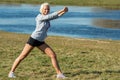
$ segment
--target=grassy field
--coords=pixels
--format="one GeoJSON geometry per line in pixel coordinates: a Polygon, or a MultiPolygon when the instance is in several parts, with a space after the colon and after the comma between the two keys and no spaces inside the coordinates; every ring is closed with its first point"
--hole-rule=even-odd
{"type": "MultiPolygon", "coordinates": [[[[119,80],[120,78],[120,41],[105,40],[87,39],[80,39],[61,37],[51,36],[46,39],[47,44],[48,43],[53,48],[57,55],[60,66],[64,73],[68,78],[64,80],[119,80]]],[[[17,77],[16,79],[9,79],[7,76],[10,69],[13,63],[13,62],[20,53],[29,36],[30,35],[24,34],[11,33],[0,31],[0,80],[57,80],[55,71],[52,66],[51,63],[50,58],[48,57],[36,48],[31,52],[28,56],[18,67],[15,72],[17,77]]]]}
{"type": "Polygon", "coordinates": [[[0,3],[10,3],[8,4],[13,3],[21,3],[36,4],[40,4],[44,2],[49,2],[50,4],[57,5],[68,5],[83,6],[100,6],[109,8],[113,8],[120,9],[120,0],[0,0],[0,3]]]}

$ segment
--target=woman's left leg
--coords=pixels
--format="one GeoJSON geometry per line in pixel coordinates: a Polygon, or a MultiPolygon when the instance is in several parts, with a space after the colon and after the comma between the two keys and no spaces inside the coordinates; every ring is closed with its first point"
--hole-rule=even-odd
{"type": "Polygon", "coordinates": [[[62,73],[59,66],[55,52],[53,51],[51,47],[48,46],[50,45],[47,45],[46,43],[40,46],[37,47],[44,52],[51,58],[52,64],[55,69],[57,73],[58,74],[62,74],[62,73]]]}

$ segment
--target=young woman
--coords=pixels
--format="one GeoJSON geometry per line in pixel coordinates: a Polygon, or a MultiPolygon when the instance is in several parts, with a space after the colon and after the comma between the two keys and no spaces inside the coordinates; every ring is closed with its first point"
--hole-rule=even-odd
{"type": "Polygon", "coordinates": [[[65,7],[62,9],[53,13],[49,14],[50,10],[50,6],[49,3],[43,3],[40,8],[40,13],[42,14],[38,14],[36,18],[36,28],[32,34],[31,35],[29,39],[25,45],[25,47],[24,47],[22,52],[21,53],[16,59],[14,62],[12,67],[8,75],[8,77],[13,78],[17,77],[14,74],[15,69],[16,69],[19,64],[31,51],[34,47],[36,47],[48,55],[51,59],[52,64],[55,69],[57,74],[57,78],[65,78],[65,77],[60,69],[59,65],[58,64],[56,55],[52,48],[45,42],[45,38],[47,37],[47,31],[50,26],[50,20],[52,20],[58,18],[58,17],[63,15],[64,14],[69,10],[67,9],[69,8],[65,7]]]}

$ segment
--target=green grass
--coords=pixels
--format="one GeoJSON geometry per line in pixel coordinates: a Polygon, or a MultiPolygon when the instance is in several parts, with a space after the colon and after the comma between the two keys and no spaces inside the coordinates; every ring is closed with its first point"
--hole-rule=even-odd
{"type": "MultiPolygon", "coordinates": [[[[120,41],[105,40],[91,39],[80,39],[62,37],[50,36],[45,41],[53,48],[57,55],[59,63],[63,72],[68,78],[64,80],[119,80],[120,78],[120,41]]],[[[50,58],[48,57],[36,48],[31,52],[28,56],[18,67],[15,72],[17,77],[16,79],[11,79],[7,78],[8,73],[13,63],[13,62],[20,53],[22,50],[29,36],[30,35],[24,34],[22,34],[12,33],[0,31],[0,80],[56,80],[56,73],[54,69],[51,64],[50,58]]]]}
{"type": "Polygon", "coordinates": [[[10,3],[8,4],[13,3],[21,3],[36,4],[40,4],[44,2],[48,2],[53,5],[68,5],[83,6],[99,6],[103,7],[112,8],[120,9],[120,0],[0,0],[0,3],[10,3]]]}

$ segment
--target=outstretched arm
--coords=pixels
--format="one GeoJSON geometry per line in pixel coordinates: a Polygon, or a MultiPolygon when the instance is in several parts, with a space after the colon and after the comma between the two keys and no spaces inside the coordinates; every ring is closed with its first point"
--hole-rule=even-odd
{"type": "Polygon", "coordinates": [[[58,11],[58,16],[62,16],[64,13],[68,12],[68,8],[66,7],[65,6],[62,10],[58,11]]]}
{"type": "Polygon", "coordinates": [[[65,7],[64,8],[51,14],[45,15],[41,15],[43,16],[39,15],[37,16],[36,21],[37,19],[42,21],[45,20],[52,20],[58,18],[58,16],[61,16],[69,10],[67,9],[69,8],[65,7]]]}

